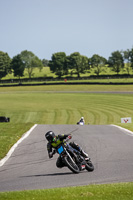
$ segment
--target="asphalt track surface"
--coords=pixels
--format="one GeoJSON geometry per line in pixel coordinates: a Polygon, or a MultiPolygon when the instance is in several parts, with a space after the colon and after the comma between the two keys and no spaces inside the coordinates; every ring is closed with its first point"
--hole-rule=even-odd
{"type": "Polygon", "coordinates": [[[114,126],[108,125],[86,125],[82,126],[74,125],[37,125],[36,127],[28,137],[20,143],[6,163],[0,168],[0,191],[7,191],[26,190],[41,189],[61,187],[71,186],[75,186],[93,184],[113,183],[120,182],[133,182],[133,134],[128,133],[124,130],[122,130],[114,126]],[[55,133],[60,134],[64,133],[65,134],[72,132],[72,140],[80,144],[90,156],[95,168],[96,169],[92,172],[83,171],[78,174],[74,174],[66,167],[60,169],[56,168],[56,160],[58,156],[57,154],[51,159],[48,158],[46,146],[47,143],[43,135],[49,130],[53,130],[55,133]]]}

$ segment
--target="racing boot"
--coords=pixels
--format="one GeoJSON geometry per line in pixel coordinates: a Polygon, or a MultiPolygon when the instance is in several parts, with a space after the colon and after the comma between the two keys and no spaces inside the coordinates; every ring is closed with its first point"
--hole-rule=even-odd
{"type": "Polygon", "coordinates": [[[87,161],[90,159],[87,153],[81,149],[80,152],[81,154],[85,159],[87,161]]]}

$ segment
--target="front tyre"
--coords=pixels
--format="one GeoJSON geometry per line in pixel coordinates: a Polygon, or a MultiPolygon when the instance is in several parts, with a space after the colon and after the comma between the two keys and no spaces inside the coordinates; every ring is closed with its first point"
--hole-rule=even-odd
{"type": "Polygon", "coordinates": [[[86,166],[85,167],[87,171],[94,171],[94,166],[91,161],[92,160],[90,160],[86,162],[86,166]]]}
{"type": "Polygon", "coordinates": [[[79,168],[74,161],[73,159],[72,161],[73,157],[72,159],[68,156],[65,156],[64,159],[65,163],[70,170],[74,173],[79,173],[80,172],[79,168]]]}

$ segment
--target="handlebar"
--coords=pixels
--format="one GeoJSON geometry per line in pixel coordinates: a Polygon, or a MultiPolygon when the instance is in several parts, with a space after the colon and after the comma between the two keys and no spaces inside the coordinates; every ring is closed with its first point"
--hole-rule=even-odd
{"type": "MultiPolygon", "coordinates": [[[[68,138],[70,137],[68,137],[63,141],[67,142],[73,137],[68,138]]],[[[52,156],[57,152],[55,148],[52,153],[52,156]]]]}

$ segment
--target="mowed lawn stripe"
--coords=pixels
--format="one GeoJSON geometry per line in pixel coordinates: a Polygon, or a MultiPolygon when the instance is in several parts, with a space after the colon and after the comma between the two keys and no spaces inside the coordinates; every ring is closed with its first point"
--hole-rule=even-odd
{"type": "Polygon", "coordinates": [[[35,94],[37,93],[18,94],[1,94],[0,103],[0,115],[7,115],[11,118],[11,122],[16,123],[26,123],[30,122],[34,123],[57,124],[75,124],[80,117],[83,116],[90,122],[93,124],[98,124],[119,123],[121,117],[127,117],[124,115],[128,115],[133,118],[133,95],[129,95],[101,94],[85,94],[87,93],[79,94],[74,94],[66,93],[68,94],[55,93],[51,94],[43,93],[35,94]],[[110,115],[114,115],[113,119],[110,115]]]}

